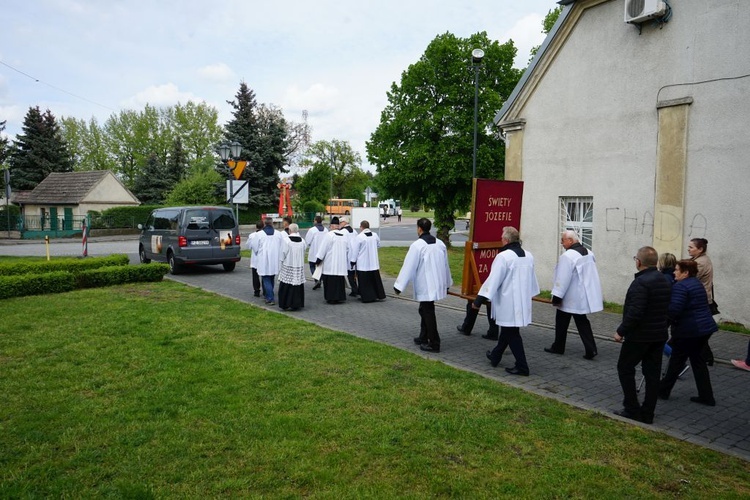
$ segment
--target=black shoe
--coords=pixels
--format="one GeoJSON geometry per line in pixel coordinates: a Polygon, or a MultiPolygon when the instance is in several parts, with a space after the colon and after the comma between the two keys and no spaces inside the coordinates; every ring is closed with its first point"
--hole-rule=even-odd
{"type": "Polygon", "coordinates": [[[664,390],[659,390],[658,394],[658,398],[664,400],[668,400],[670,396],[670,393],[664,390]]]}
{"type": "Polygon", "coordinates": [[[471,332],[467,332],[464,328],[463,325],[460,325],[456,327],[456,328],[458,332],[459,333],[463,335],[467,336],[471,335],[471,332]]]}
{"type": "Polygon", "coordinates": [[[620,410],[612,412],[616,415],[626,418],[638,421],[641,421],[641,417],[640,412],[633,412],[629,410],[625,409],[620,410]]]}
{"type": "Polygon", "coordinates": [[[490,340],[497,341],[498,339],[498,335],[494,335],[489,333],[485,334],[484,333],[481,337],[485,339],[490,340]]]}
{"type": "Polygon", "coordinates": [[[349,295],[349,296],[354,297],[355,297],[359,294],[357,294],[353,292],[352,291],[349,295]]]}
{"type": "Polygon", "coordinates": [[[588,353],[583,356],[584,359],[589,360],[593,360],[595,356],[599,353],[595,352],[593,353],[588,353]]]}
{"type": "Polygon", "coordinates": [[[438,346],[431,345],[427,344],[423,344],[419,346],[422,351],[423,351],[435,353],[439,353],[440,351],[440,347],[438,346]]]}
{"type": "Polygon", "coordinates": [[[690,401],[708,406],[712,406],[712,407],[716,405],[714,398],[710,400],[699,397],[692,397],[691,396],[690,401]]]}
{"type": "Polygon", "coordinates": [[[420,337],[414,337],[414,339],[413,340],[416,345],[422,345],[423,343],[427,343],[420,337]]]}
{"type": "Polygon", "coordinates": [[[641,414],[641,419],[639,420],[643,423],[648,424],[653,424],[653,415],[647,415],[641,414]]]}
{"type": "Polygon", "coordinates": [[[514,375],[529,376],[529,372],[525,371],[522,371],[518,368],[514,366],[514,367],[510,368],[506,368],[505,371],[510,374],[514,375]]]}
{"type": "Polygon", "coordinates": [[[500,361],[501,360],[495,360],[493,359],[491,351],[488,350],[486,353],[486,356],[489,360],[493,368],[498,366],[500,361]]]}
{"type": "Polygon", "coordinates": [[[318,281],[312,288],[312,290],[318,290],[321,286],[321,281],[318,281]]]}
{"type": "Polygon", "coordinates": [[[254,297],[260,297],[260,291],[255,291],[254,293],[254,297]]]}
{"type": "Polygon", "coordinates": [[[564,353],[555,349],[551,347],[549,348],[544,348],[544,350],[545,352],[559,355],[563,355],[564,353]]]}

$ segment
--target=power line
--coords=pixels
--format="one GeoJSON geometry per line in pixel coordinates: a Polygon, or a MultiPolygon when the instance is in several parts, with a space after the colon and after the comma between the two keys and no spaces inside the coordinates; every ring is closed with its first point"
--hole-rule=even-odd
{"type": "Polygon", "coordinates": [[[0,64],[32,80],[37,83],[40,83],[58,91],[90,103],[112,111],[116,111],[115,109],[84,97],[75,94],[67,91],[61,88],[43,81],[16,68],[0,60],[0,64]]]}

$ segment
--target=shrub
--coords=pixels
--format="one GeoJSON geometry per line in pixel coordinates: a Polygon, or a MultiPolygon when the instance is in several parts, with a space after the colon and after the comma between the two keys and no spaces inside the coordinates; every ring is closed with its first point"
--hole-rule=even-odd
{"type": "Polygon", "coordinates": [[[33,295],[68,292],[74,290],[76,286],[76,280],[72,273],[64,271],[56,271],[43,274],[32,274],[5,276],[0,276],[0,299],[33,295]]]}
{"type": "Polygon", "coordinates": [[[93,269],[83,271],[76,275],[76,280],[77,288],[92,288],[116,285],[120,284],[138,282],[152,282],[161,281],[164,275],[169,272],[169,266],[166,264],[149,264],[151,265],[128,266],[112,266],[93,269]]]}
{"type": "Polygon", "coordinates": [[[136,206],[115,207],[107,209],[96,215],[92,214],[92,228],[135,228],[140,223],[145,223],[149,215],[154,209],[159,208],[159,205],[142,205],[136,206]]]}
{"type": "Polygon", "coordinates": [[[31,275],[36,275],[59,271],[64,271],[76,274],[89,269],[93,269],[108,266],[129,266],[129,257],[124,254],[115,254],[107,257],[77,258],[60,258],[47,261],[15,261],[4,263],[0,263],[0,276],[31,275]]]}
{"type": "Polygon", "coordinates": [[[302,205],[302,212],[307,213],[325,213],[325,205],[315,200],[307,200],[302,205]]]}

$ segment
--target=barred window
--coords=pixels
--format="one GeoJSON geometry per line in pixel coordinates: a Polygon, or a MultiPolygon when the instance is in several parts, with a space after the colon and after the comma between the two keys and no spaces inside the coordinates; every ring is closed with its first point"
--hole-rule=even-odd
{"type": "Polygon", "coordinates": [[[560,232],[567,230],[574,230],[577,234],[581,242],[587,249],[591,250],[593,241],[593,197],[560,197],[560,232]]]}

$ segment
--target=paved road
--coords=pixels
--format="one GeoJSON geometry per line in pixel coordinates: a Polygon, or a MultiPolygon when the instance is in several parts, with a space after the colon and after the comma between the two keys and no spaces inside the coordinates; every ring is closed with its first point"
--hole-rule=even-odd
{"type": "MultiPolygon", "coordinates": [[[[498,368],[493,369],[483,354],[495,344],[479,337],[486,329],[486,321],[480,316],[475,333],[468,337],[457,334],[455,328],[463,320],[465,301],[452,296],[437,304],[437,317],[442,339],[441,353],[436,355],[423,353],[411,341],[420,332],[416,303],[409,299],[410,290],[398,297],[391,293],[385,302],[368,304],[352,301],[334,306],[325,304],[320,291],[313,291],[309,282],[306,286],[306,306],[303,310],[288,314],[333,329],[409,351],[416,355],[438,360],[456,368],[464,370],[587,410],[595,411],[616,418],[611,412],[621,407],[621,393],[616,372],[619,345],[611,341],[611,336],[619,322],[619,316],[607,313],[589,315],[597,338],[599,355],[592,361],[582,360],[583,348],[573,330],[564,357],[542,352],[553,340],[554,309],[547,304],[534,303],[534,324],[522,330],[532,376],[516,377],[506,374],[503,368],[514,364],[509,351],[498,368]],[[375,323],[362,322],[363,310],[368,317],[379,318],[375,323]]],[[[718,362],[710,371],[717,402],[717,407],[705,407],[690,402],[689,397],[697,394],[690,371],[675,387],[670,400],[658,402],[654,424],[650,426],[629,422],[666,433],[677,438],[750,460],[750,400],[747,396],[750,385],[750,373],[737,370],[728,363],[728,359],[741,357],[746,352],[748,338],[742,335],[721,331],[713,336],[711,343],[718,362]]],[[[205,267],[169,278],[231,298],[276,311],[252,296],[251,276],[248,259],[243,259],[233,273],[226,273],[216,266],[205,267]]],[[[89,255],[129,254],[132,262],[137,262],[134,237],[95,238],[89,245],[89,255]]],[[[45,255],[44,243],[14,243],[0,240],[0,255],[45,255]]],[[[67,242],[58,240],[51,243],[51,255],[80,255],[80,242],[67,242]]],[[[391,290],[394,278],[383,277],[386,290],[391,290]]],[[[407,219],[404,226],[415,224],[407,219]]]]}

